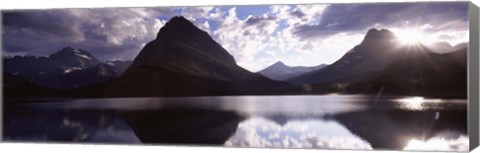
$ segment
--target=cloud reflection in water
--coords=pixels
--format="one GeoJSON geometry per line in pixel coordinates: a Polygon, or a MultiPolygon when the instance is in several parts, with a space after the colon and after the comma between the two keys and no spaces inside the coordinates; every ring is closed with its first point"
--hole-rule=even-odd
{"type": "Polygon", "coordinates": [[[264,118],[260,118],[252,118],[240,123],[236,132],[225,144],[226,146],[241,147],[260,147],[283,148],[312,148],[335,149],[372,149],[369,143],[356,136],[353,134],[340,124],[334,121],[328,121],[317,119],[294,120],[288,121],[285,125],[281,125],[273,121],[264,118]]]}
{"type": "Polygon", "coordinates": [[[436,137],[423,141],[414,139],[410,140],[406,147],[405,146],[404,150],[426,151],[468,151],[469,145],[469,140],[468,136],[461,135],[460,137],[452,139],[448,139],[441,137],[436,137]]]}

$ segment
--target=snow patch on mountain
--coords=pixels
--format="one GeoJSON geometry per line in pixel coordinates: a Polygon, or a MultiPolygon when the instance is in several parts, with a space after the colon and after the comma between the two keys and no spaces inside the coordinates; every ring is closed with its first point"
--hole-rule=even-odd
{"type": "Polygon", "coordinates": [[[65,69],[63,74],[67,74],[75,71],[82,70],[82,68],[78,67],[73,67],[65,69]]]}

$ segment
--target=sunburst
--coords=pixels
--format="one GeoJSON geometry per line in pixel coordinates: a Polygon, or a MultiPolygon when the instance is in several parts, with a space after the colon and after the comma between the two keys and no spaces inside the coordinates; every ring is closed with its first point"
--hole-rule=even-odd
{"type": "Polygon", "coordinates": [[[395,32],[395,34],[397,37],[400,43],[405,45],[409,45],[421,43],[431,43],[433,40],[430,35],[429,35],[424,32],[414,28],[409,28],[411,29],[400,29],[395,32]]]}

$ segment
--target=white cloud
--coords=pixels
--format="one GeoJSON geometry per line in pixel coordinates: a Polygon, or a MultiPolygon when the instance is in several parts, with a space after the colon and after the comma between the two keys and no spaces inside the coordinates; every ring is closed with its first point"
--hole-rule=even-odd
{"type": "Polygon", "coordinates": [[[348,132],[345,128],[335,123],[318,120],[312,121],[289,121],[283,126],[269,120],[261,118],[253,118],[240,123],[235,134],[225,143],[226,146],[243,147],[257,147],[280,148],[311,148],[334,149],[372,149],[370,144],[348,132]],[[315,126],[320,126],[320,128],[337,128],[335,129],[328,129],[336,132],[327,134],[315,133],[318,127],[315,126]]]}
{"type": "Polygon", "coordinates": [[[269,42],[270,36],[278,25],[271,22],[262,23],[262,27],[258,27],[257,25],[249,26],[245,23],[250,17],[244,20],[237,18],[236,12],[236,8],[232,7],[225,16],[223,20],[217,20],[219,27],[216,31],[213,32],[213,35],[220,44],[235,57],[236,60],[239,65],[250,70],[255,69],[255,63],[251,63],[257,58],[256,54],[265,50],[266,47],[269,42]]]}
{"type": "MultiPolygon", "coordinates": [[[[234,56],[239,65],[253,72],[258,71],[267,66],[279,60],[281,60],[288,64],[302,65],[298,59],[292,60],[289,56],[295,56],[295,57],[307,55],[305,52],[311,52],[320,50],[318,47],[321,42],[320,40],[310,40],[306,41],[301,39],[293,34],[295,27],[301,24],[308,24],[311,22],[317,21],[319,16],[327,5],[302,5],[293,7],[285,5],[275,5],[271,7],[271,11],[257,16],[249,16],[243,20],[237,18],[236,7],[229,8],[228,13],[223,13],[214,8],[210,16],[216,17],[219,27],[213,34],[216,40],[234,56]],[[292,11],[300,12],[304,15],[300,17],[292,13],[292,11]],[[251,19],[256,19],[256,22],[249,24],[246,23],[251,19]],[[283,22],[286,25],[279,25],[283,22]],[[224,20],[219,20],[223,16],[224,20]],[[283,52],[283,56],[279,54],[283,52]]],[[[307,64],[311,66],[321,64],[318,60],[307,64]]]]}
{"type": "Polygon", "coordinates": [[[93,27],[93,33],[101,37],[106,37],[108,43],[112,45],[117,46],[126,44],[131,43],[135,43],[135,48],[131,48],[130,52],[139,52],[143,46],[140,46],[145,42],[153,40],[156,36],[156,34],[159,30],[165,23],[165,21],[161,21],[153,16],[156,16],[151,12],[147,10],[137,9],[102,9],[90,10],[82,9],[72,10],[73,11],[77,11],[77,18],[84,21],[83,24],[89,24],[84,26],[89,26],[93,27]],[[110,14],[110,16],[106,16],[102,14],[110,14]]]}
{"type": "Polygon", "coordinates": [[[463,135],[459,137],[454,139],[448,139],[440,137],[436,137],[429,139],[425,141],[415,140],[411,140],[404,149],[404,150],[423,151],[468,151],[469,149],[469,140],[468,136],[463,135]]]}

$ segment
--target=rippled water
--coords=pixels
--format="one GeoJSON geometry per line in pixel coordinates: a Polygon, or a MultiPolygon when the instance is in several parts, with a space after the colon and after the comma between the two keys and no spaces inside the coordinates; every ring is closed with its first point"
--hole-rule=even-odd
{"type": "Polygon", "coordinates": [[[236,147],[318,148],[351,149],[395,149],[418,150],[468,150],[466,100],[458,99],[432,99],[420,97],[406,97],[354,95],[326,95],[324,96],[232,96],[165,98],[115,98],[93,99],[75,99],[15,104],[10,103],[5,105],[4,140],[15,141],[80,142],[170,144],[191,144],[220,145],[236,147]]]}

